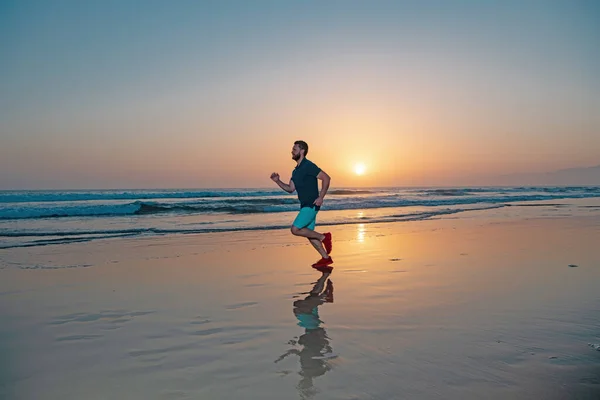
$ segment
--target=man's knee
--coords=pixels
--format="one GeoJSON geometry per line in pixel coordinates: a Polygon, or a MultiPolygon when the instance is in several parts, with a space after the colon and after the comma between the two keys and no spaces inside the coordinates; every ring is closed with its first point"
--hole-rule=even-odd
{"type": "Polygon", "coordinates": [[[291,229],[291,233],[294,235],[298,236],[300,231],[300,228],[296,227],[297,226],[292,226],[291,229]]]}

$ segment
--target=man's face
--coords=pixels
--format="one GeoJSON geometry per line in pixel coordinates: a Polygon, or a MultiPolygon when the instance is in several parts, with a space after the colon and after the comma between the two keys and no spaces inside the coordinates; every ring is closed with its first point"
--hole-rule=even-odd
{"type": "Polygon", "coordinates": [[[294,145],[292,149],[292,159],[296,161],[297,161],[300,159],[301,155],[301,150],[299,146],[300,145],[294,145]]]}

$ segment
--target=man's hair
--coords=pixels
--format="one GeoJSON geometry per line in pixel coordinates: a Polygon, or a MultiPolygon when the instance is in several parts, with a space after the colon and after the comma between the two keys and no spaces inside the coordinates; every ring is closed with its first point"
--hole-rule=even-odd
{"type": "Polygon", "coordinates": [[[305,158],[308,153],[308,149],[309,151],[308,145],[305,141],[299,140],[294,142],[294,145],[299,145],[297,146],[301,147],[299,148],[304,150],[304,157],[305,155],[305,158]]]}

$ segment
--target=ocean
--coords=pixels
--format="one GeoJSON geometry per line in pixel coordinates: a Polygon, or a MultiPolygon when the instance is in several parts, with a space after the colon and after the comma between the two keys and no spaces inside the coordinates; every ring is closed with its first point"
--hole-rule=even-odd
{"type": "Polygon", "coordinates": [[[334,236],[333,272],[320,272],[310,267],[319,256],[304,239],[291,236],[289,227],[299,207],[296,197],[274,188],[233,190],[4,191],[0,193],[0,355],[0,399],[263,399],[435,399],[546,400],[599,399],[600,253],[600,187],[333,188],[318,215],[318,231],[331,230],[334,236]]]}
{"type": "MultiPolygon", "coordinates": [[[[264,230],[288,228],[300,206],[295,195],[275,189],[119,190],[28,191],[0,191],[0,248],[26,247],[124,237],[166,235],[247,230],[264,230]]],[[[576,187],[471,187],[449,188],[331,188],[318,217],[318,224],[337,225],[344,224],[407,221],[453,216],[475,210],[506,207],[523,203],[531,204],[538,201],[591,198],[600,197],[600,186],[580,186],[576,187]]]]}

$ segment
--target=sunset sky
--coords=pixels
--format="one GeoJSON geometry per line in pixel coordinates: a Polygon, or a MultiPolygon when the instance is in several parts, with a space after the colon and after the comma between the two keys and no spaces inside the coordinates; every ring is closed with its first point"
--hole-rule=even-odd
{"type": "Polygon", "coordinates": [[[600,157],[600,2],[571,0],[469,1],[448,0],[432,1],[62,1],[0,0],[0,189],[270,187],[269,174],[276,171],[287,181],[294,166],[290,153],[293,142],[301,138],[310,144],[309,158],[331,175],[335,186],[390,186],[495,184],[493,176],[599,165],[600,157]],[[358,163],[365,167],[360,175],[355,172],[358,163]]]}

